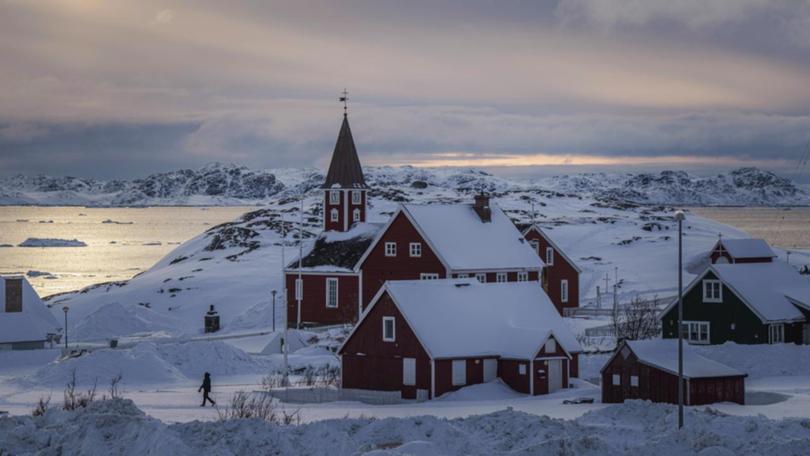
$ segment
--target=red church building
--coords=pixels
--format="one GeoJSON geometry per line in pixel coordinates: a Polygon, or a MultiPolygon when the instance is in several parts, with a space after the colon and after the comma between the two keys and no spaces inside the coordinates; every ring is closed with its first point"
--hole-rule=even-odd
{"type": "Polygon", "coordinates": [[[459,278],[475,278],[482,282],[536,282],[538,287],[544,265],[505,213],[499,207],[491,205],[488,195],[475,195],[474,203],[460,204],[401,205],[384,226],[366,222],[368,190],[345,113],[324,185],[324,231],[306,251],[301,259],[290,262],[285,269],[288,326],[318,326],[357,322],[363,310],[386,281],[399,280],[459,278]]]}
{"type": "Polygon", "coordinates": [[[564,308],[574,308],[579,307],[579,277],[581,270],[576,264],[552,239],[547,232],[537,225],[533,224],[523,230],[523,235],[535,252],[543,259],[545,266],[543,281],[543,286],[555,306],[562,315],[564,308]]]}
{"type": "Polygon", "coordinates": [[[576,376],[577,355],[582,350],[576,339],[541,288],[535,283],[481,283],[473,278],[434,281],[388,281],[377,293],[359,322],[338,350],[342,365],[341,389],[394,392],[404,399],[431,399],[465,386],[489,382],[499,378],[516,391],[531,395],[548,394],[569,386],[569,376],[576,376]]]}

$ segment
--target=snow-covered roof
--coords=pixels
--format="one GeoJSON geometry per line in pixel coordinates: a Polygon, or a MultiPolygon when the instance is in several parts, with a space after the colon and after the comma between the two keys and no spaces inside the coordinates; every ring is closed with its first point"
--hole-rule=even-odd
{"type": "MultiPolygon", "coordinates": [[[[624,342],[642,363],[668,372],[677,375],[678,369],[678,339],[652,339],[654,340],[631,341],[624,342]]],[[[701,356],[688,344],[684,342],[683,347],[683,373],[685,378],[702,378],[736,376],[743,376],[747,374],[728,366],[701,356]]],[[[613,356],[621,356],[622,347],[618,349],[618,354],[613,356]]]]}
{"type": "Polygon", "coordinates": [[[403,209],[449,268],[453,270],[540,269],[545,265],[532,249],[512,222],[500,208],[491,204],[491,222],[483,222],[473,208],[473,204],[438,204],[426,205],[404,204],[403,209]]]}
{"type": "MultiPolygon", "coordinates": [[[[712,264],[708,266],[704,272],[698,275],[683,293],[688,294],[694,287],[699,286],[708,272],[712,272],[730,289],[764,322],[803,321],[805,315],[795,306],[800,306],[810,310],[810,281],[785,262],[778,260],[772,262],[761,263],[712,264]]],[[[676,305],[676,299],[659,314],[664,315],[676,305]]]]}
{"type": "MultiPolygon", "coordinates": [[[[322,232],[316,239],[305,248],[302,263],[302,270],[308,272],[352,272],[355,266],[368,248],[383,225],[376,223],[357,223],[347,232],[331,231],[322,232]]],[[[288,264],[287,270],[298,270],[298,256],[288,264]]]]}
{"type": "Polygon", "coordinates": [[[727,239],[725,238],[718,241],[718,245],[721,245],[734,259],[749,258],[774,258],[776,256],[766,241],[762,239],[727,239]]]}
{"type": "Polygon", "coordinates": [[[22,282],[22,312],[5,312],[5,294],[6,280],[13,277],[6,277],[0,276],[0,343],[27,342],[47,340],[47,335],[59,333],[62,327],[25,278],[21,278],[22,282]]]}
{"type": "Polygon", "coordinates": [[[810,309],[810,280],[801,276],[794,268],[782,261],[777,260],[769,263],[731,264],[716,264],[711,266],[711,270],[747,304],[766,321],[800,320],[804,317],[791,300],[810,309]]]}
{"type": "Polygon", "coordinates": [[[453,279],[449,280],[413,281],[388,281],[384,287],[424,347],[434,359],[479,356],[496,356],[521,359],[532,359],[549,337],[553,336],[568,353],[581,352],[581,347],[546,294],[536,282],[498,283],[483,284],[474,279],[453,279]]]}
{"type": "Polygon", "coordinates": [[[546,240],[556,252],[558,252],[566,261],[570,265],[578,272],[582,272],[581,268],[566,254],[564,250],[560,248],[553,238],[549,232],[543,229],[537,224],[532,224],[527,227],[523,229],[522,233],[525,237],[530,231],[534,230],[546,240]]]}

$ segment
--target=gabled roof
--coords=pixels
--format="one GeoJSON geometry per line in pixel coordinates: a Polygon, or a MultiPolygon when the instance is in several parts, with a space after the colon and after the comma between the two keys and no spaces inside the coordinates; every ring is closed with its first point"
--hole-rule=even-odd
{"type": "MultiPolygon", "coordinates": [[[[302,261],[302,271],[311,272],[354,272],[355,267],[381,228],[383,224],[371,223],[357,223],[347,232],[327,231],[323,232],[305,249],[302,261]]],[[[298,271],[298,257],[287,264],[287,271],[298,271]]]]}
{"type": "Polygon", "coordinates": [[[553,249],[557,252],[565,259],[567,263],[571,265],[576,271],[581,273],[582,271],[576,263],[566,254],[564,250],[559,247],[553,240],[551,236],[537,224],[532,224],[525,228],[521,233],[525,236],[531,231],[535,231],[541,236],[551,245],[553,249]]]}
{"type": "Polygon", "coordinates": [[[47,335],[60,333],[62,327],[25,278],[22,278],[22,312],[5,313],[5,280],[10,277],[0,276],[0,343],[27,342],[47,340],[47,335]]]}
{"type": "MultiPolygon", "coordinates": [[[[805,317],[796,305],[810,309],[810,282],[789,265],[779,260],[767,263],[717,264],[711,265],[688,286],[684,295],[700,284],[708,272],[712,272],[748,306],[763,322],[803,321],[805,317]]],[[[663,311],[662,315],[668,312],[677,302],[673,302],[663,311]]]]}
{"type": "MultiPolygon", "coordinates": [[[[620,356],[626,345],[636,356],[640,363],[677,375],[678,371],[678,339],[653,339],[637,341],[624,341],[617,349],[602,369],[603,372],[616,356],[620,356]]],[[[693,347],[684,342],[683,347],[683,373],[685,378],[701,378],[747,376],[743,372],[704,357],[698,354],[693,347]]]]}
{"type": "Polygon", "coordinates": [[[389,295],[432,359],[486,356],[494,356],[522,359],[534,359],[549,337],[554,337],[563,349],[570,354],[583,351],[575,338],[548,297],[536,282],[496,283],[483,284],[474,279],[452,279],[446,280],[388,281],[374,299],[355,329],[359,328],[384,293],[389,295]]]}
{"type": "Polygon", "coordinates": [[[743,239],[728,239],[724,238],[719,240],[712,250],[714,250],[721,245],[734,259],[753,258],[774,258],[776,255],[766,241],[762,239],[753,239],[749,238],[743,239]]]}
{"type": "Polygon", "coordinates": [[[456,271],[515,269],[540,269],[545,265],[503,211],[495,205],[491,205],[491,221],[486,223],[482,221],[473,208],[473,204],[431,204],[427,205],[403,204],[402,209],[449,269],[456,271]]]}
{"type": "Polygon", "coordinates": [[[331,188],[346,188],[363,189],[367,188],[364,178],[362,168],[357,153],[346,114],[344,116],[341,127],[333,153],[329,169],[322,188],[326,189],[331,188]]]}

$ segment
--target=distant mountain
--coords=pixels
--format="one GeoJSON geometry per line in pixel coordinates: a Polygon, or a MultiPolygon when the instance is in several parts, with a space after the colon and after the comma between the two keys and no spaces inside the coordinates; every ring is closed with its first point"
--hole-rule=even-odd
{"type": "MultiPolygon", "coordinates": [[[[647,204],[771,206],[776,205],[810,205],[810,191],[770,172],[752,168],[743,168],[711,177],[698,177],[682,171],[664,171],[657,173],[606,174],[600,173],[571,174],[527,181],[517,181],[497,177],[481,170],[469,168],[416,168],[407,167],[366,167],[366,179],[375,191],[392,200],[407,199],[404,193],[429,187],[446,189],[455,192],[486,191],[497,194],[531,191],[539,193],[553,192],[590,196],[597,199],[647,204]]],[[[253,170],[241,166],[214,163],[195,170],[187,169],[155,174],[136,180],[97,180],[73,177],[54,177],[42,175],[0,178],[0,205],[83,205],[87,206],[244,205],[267,204],[271,199],[298,194],[317,188],[323,180],[322,172],[312,169],[287,169],[253,170]]]]}

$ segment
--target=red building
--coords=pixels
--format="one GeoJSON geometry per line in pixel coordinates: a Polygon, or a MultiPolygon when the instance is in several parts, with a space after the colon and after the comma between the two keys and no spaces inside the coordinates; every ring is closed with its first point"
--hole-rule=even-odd
{"type": "Polygon", "coordinates": [[[581,271],[574,261],[565,254],[552,239],[547,232],[535,224],[524,229],[523,235],[535,252],[543,259],[545,266],[543,281],[543,287],[560,313],[562,314],[564,308],[574,308],[579,307],[579,275],[581,271]]]}
{"type": "Polygon", "coordinates": [[[358,157],[347,116],[344,112],[344,117],[327,174],[324,183],[321,188],[324,190],[323,231],[348,231],[353,224],[366,221],[366,205],[368,188],[365,182],[360,162],[358,157]]]}
{"type": "Polygon", "coordinates": [[[468,385],[489,382],[498,378],[517,391],[533,395],[546,394],[568,386],[569,372],[581,348],[546,295],[537,284],[528,283],[510,284],[501,283],[483,284],[473,279],[387,282],[374,298],[358,323],[338,351],[342,365],[341,387],[348,389],[400,392],[401,398],[433,398],[468,385]]]}
{"type": "Polygon", "coordinates": [[[776,256],[766,241],[762,239],[726,239],[720,238],[711,251],[710,258],[712,264],[733,263],[761,263],[772,262],[776,256]]]}
{"type": "MultiPolygon", "coordinates": [[[[639,341],[623,341],[601,371],[602,377],[602,403],[620,403],[630,399],[640,399],[668,403],[678,403],[678,358],[677,341],[672,339],[639,341]]],[[[684,405],[701,405],[719,402],[734,402],[744,405],[745,397],[745,374],[730,367],[708,359],[696,353],[694,348],[684,342],[684,405]]]]}
{"type": "Polygon", "coordinates": [[[460,278],[475,278],[482,282],[539,282],[544,263],[537,257],[511,221],[499,207],[490,205],[489,196],[477,195],[473,204],[432,204],[426,205],[404,204],[394,213],[358,264],[363,289],[361,306],[365,307],[386,281],[397,280],[460,278]]]}

